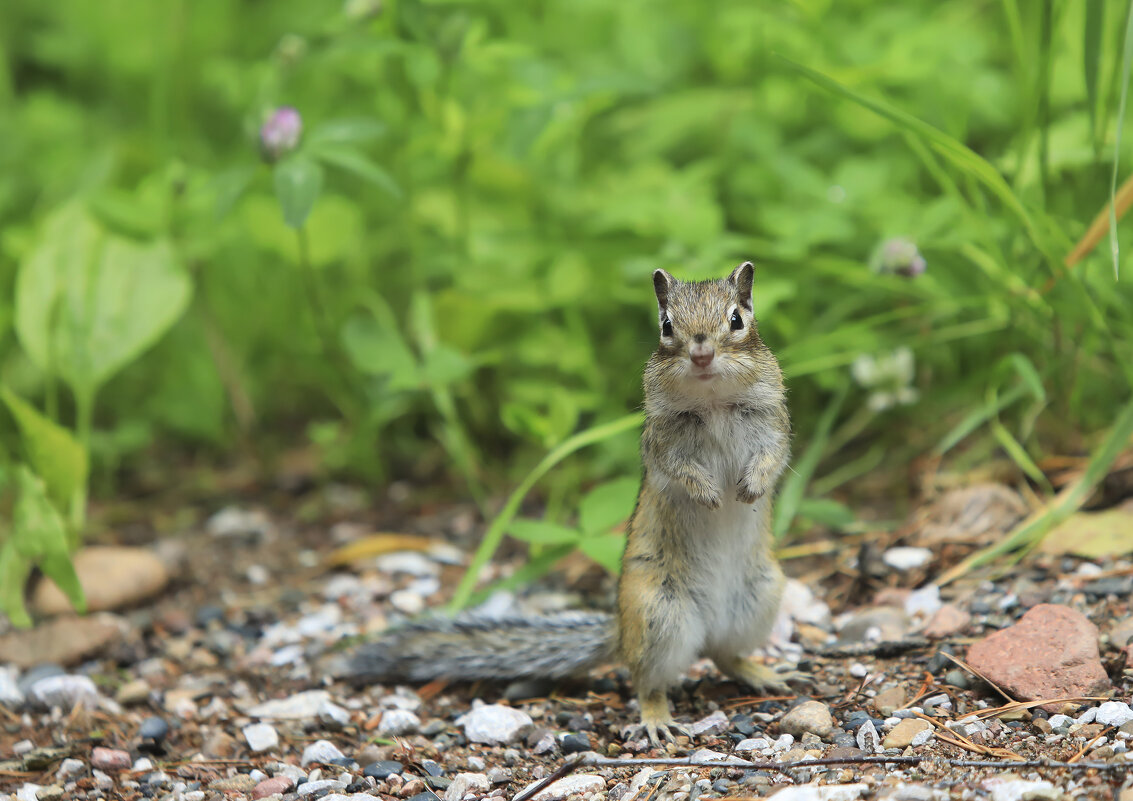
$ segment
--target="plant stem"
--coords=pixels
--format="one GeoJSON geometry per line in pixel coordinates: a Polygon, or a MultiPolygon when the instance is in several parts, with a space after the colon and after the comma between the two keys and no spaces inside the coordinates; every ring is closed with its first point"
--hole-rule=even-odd
{"type": "MultiPolygon", "coordinates": [[[[305,225],[296,229],[300,273],[305,286],[305,294],[313,320],[321,354],[326,358],[333,370],[343,382],[348,383],[347,377],[351,375],[351,370],[338,344],[331,318],[323,298],[319,281],[310,257],[308,238],[305,225]]],[[[326,387],[328,396],[346,419],[356,421],[359,416],[359,411],[348,386],[346,387],[326,387]]]]}
{"type": "Polygon", "coordinates": [[[526,495],[542,477],[567,456],[588,445],[603,441],[631,429],[639,427],[645,421],[642,413],[634,413],[576,434],[563,442],[542,459],[511,494],[500,513],[491,523],[462,578],[450,604],[450,611],[458,611],[468,603],[481,571],[494,554],[526,495]]]}
{"type": "MultiPolygon", "coordinates": [[[[89,460],[91,452],[91,438],[93,423],[94,401],[94,391],[88,388],[74,391],[76,410],[76,433],[78,440],[89,460]]],[[[76,487],[71,504],[68,532],[69,547],[73,551],[81,545],[85,519],[89,479],[76,487]]]]}

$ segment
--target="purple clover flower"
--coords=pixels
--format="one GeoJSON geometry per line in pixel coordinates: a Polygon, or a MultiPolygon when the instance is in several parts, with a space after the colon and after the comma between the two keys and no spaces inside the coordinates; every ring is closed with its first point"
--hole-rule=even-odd
{"type": "Polygon", "coordinates": [[[302,117],[295,108],[288,106],[283,106],[276,109],[264,123],[260,130],[260,144],[263,157],[269,162],[274,162],[297,147],[302,133],[302,117]]]}
{"type": "Polygon", "coordinates": [[[871,267],[874,272],[900,275],[911,278],[923,274],[927,268],[927,263],[917,246],[912,240],[902,237],[894,237],[883,242],[879,247],[871,260],[871,267]]]}

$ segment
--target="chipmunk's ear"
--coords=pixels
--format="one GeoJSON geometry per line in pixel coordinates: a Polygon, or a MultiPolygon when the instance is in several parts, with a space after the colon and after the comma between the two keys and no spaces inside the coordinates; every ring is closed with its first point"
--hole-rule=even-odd
{"type": "Polygon", "coordinates": [[[752,302],[752,297],[754,270],[754,266],[751,261],[746,261],[734,269],[728,279],[736,288],[740,303],[746,310],[751,311],[753,307],[752,302]]]}
{"type": "Polygon", "coordinates": [[[653,282],[659,308],[662,312],[667,309],[671,287],[676,283],[676,279],[663,269],[656,269],[653,274],[653,282]]]}

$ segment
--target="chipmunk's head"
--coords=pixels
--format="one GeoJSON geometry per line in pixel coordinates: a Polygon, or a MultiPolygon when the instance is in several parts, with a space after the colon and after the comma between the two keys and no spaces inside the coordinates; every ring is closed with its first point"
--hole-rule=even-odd
{"type": "Polygon", "coordinates": [[[777,363],[758,335],[752,300],[754,268],[751,262],[743,262],[727,278],[700,282],[682,282],[660,268],[653,272],[653,281],[658,303],[660,343],[651,363],[651,371],[667,391],[695,395],[715,395],[722,399],[743,394],[771,370],[778,377],[777,363]]]}

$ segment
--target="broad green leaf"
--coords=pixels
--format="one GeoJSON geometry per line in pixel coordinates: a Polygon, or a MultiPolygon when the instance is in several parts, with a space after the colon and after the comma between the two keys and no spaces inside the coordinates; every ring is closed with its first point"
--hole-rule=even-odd
{"type": "Polygon", "coordinates": [[[21,465],[17,472],[18,496],[13,510],[11,532],[11,541],[20,556],[39,565],[46,575],[53,579],[79,612],[85,611],[85,598],[70,560],[66,528],[62,517],[49,500],[42,481],[25,466],[21,465]]]}
{"type": "Polygon", "coordinates": [[[0,397],[7,406],[20,429],[28,460],[35,471],[45,482],[49,496],[62,509],[71,503],[75,493],[85,486],[88,472],[88,459],[86,453],[70,432],[44,416],[5,387],[0,387],[0,397]]]}
{"type": "Polygon", "coordinates": [[[640,484],[639,477],[626,477],[607,482],[592,489],[580,502],[579,513],[580,528],[588,535],[603,534],[615,526],[626,521],[632,512],[640,484]]]}
{"type": "Polygon", "coordinates": [[[386,126],[381,122],[372,118],[347,118],[325,122],[312,131],[306,138],[306,145],[311,148],[320,148],[325,145],[368,142],[380,137],[386,132],[386,126]]]}
{"type": "Polygon", "coordinates": [[[393,178],[382,168],[375,164],[362,154],[352,149],[341,147],[323,148],[313,151],[314,156],[326,164],[345,170],[373,184],[384,191],[392,197],[399,200],[402,196],[401,189],[393,178]]]}
{"type": "Polygon", "coordinates": [[[343,345],[349,359],[358,370],[368,374],[389,377],[390,389],[407,390],[419,388],[420,384],[417,360],[399,331],[367,315],[355,315],[344,324],[341,333],[343,345]]]}
{"type": "Polygon", "coordinates": [[[23,347],[43,370],[61,376],[78,395],[91,395],[114,374],[155,343],[182,314],[191,296],[191,282],[175,258],[172,247],[164,240],[141,242],[110,234],[75,202],[53,213],[44,225],[39,241],[21,265],[16,284],[17,328],[23,347]]]}
{"type": "Polygon", "coordinates": [[[323,171],[320,165],[310,159],[299,155],[280,161],[274,168],[273,172],[275,192],[281,207],[284,221],[291,228],[298,229],[302,227],[315,203],[321,190],[323,181],[323,171]]]}
{"type": "Polygon", "coordinates": [[[583,536],[578,530],[548,521],[524,518],[520,518],[513,521],[508,530],[510,535],[527,543],[537,545],[546,545],[578,542],[583,536]]]}
{"type": "Polygon", "coordinates": [[[454,384],[466,378],[476,370],[476,363],[459,351],[442,343],[438,343],[425,356],[423,360],[422,371],[431,386],[438,387],[454,384]]]}
{"type": "Polygon", "coordinates": [[[620,571],[621,557],[624,550],[626,539],[622,533],[609,533],[585,538],[580,542],[579,547],[582,552],[613,574],[618,574],[620,571]]]}
{"type": "Polygon", "coordinates": [[[829,498],[806,498],[800,503],[797,516],[805,518],[837,530],[842,529],[854,523],[856,519],[853,510],[841,503],[829,498]]]}
{"type": "Polygon", "coordinates": [[[16,626],[26,628],[31,626],[32,622],[27,612],[24,601],[25,586],[33,564],[18,552],[13,541],[9,539],[0,546],[0,608],[16,626]]]}
{"type": "Polygon", "coordinates": [[[543,476],[566,457],[586,446],[598,443],[640,428],[645,416],[639,413],[634,413],[588,429],[573,436],[556,447],[539,462],[509,496],[503,508],[490,524],[460,581],[450,605],[451,610],[456,611],[464,607],[470,600],[481,569],[490,559],[499,545],[526,495],[543,476]]]}

